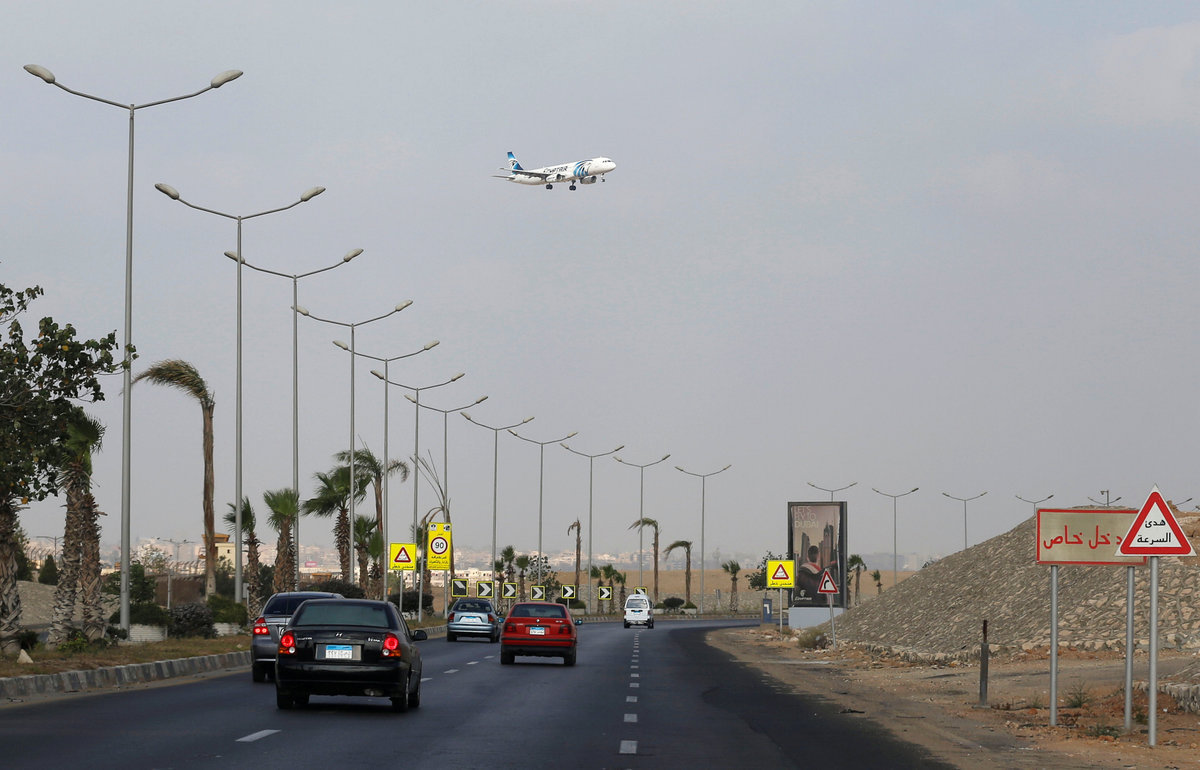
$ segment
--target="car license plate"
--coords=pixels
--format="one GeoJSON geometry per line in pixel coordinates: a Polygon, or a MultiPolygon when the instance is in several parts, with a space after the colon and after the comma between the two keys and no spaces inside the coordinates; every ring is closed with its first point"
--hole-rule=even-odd
{"type": "Polygon", "coordinates": [[[463,618],[463,623],[473,624],[477,624],[481,623],[481,619],[476,617],[468,616],[463,618]]]}
{"type": "Polygon", "coordinates": [[[546,631],[545,627],[537,626],[529,627],[529,633],[532,635],[545,635],[546,631]]]}
{"type": "Polygon", "coordinates": [[[330,659],[353,660],[353,647],[350,645],[326,645],[325,650],[325,658],[330,659]]]}

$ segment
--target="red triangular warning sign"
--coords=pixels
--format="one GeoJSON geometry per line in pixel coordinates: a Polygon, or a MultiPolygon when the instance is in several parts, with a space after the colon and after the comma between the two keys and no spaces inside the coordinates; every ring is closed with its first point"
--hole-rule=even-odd
{"type": "Polygon", "coordinates": [[[1152,556],[1170,555],[1181,556],[1191,556],[1195,553],[1190,543],[1156,485],[1134,520],[1128,532],[1121,541],[1117,550],[1117,555],[1152,556]]]}
{"type": "Polygon", "coordinates": [[[772,581],[787,581],[791,579],[788,571],[783,564],[778,564],[774,573],[771,578],[772,581]]]}
{"type": "Polygon", "coordinates": [[[407,547],[401,546],[398,550],[396,556],[393,561],[394,564],[411,564],[412,560],[407,547]]]}
{"type": "Polygon", "coordinates": [[[822,594],[836,594],[840,592],[834,581],[829,571],[825,570],[822,575],[820,584],[817,591],[822,594]]]}

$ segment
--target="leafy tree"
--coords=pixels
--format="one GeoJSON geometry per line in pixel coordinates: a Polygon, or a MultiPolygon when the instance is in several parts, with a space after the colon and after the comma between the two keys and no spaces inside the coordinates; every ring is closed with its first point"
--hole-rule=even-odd
{"type": "Polygon", "coordinates": [[[38,583],[48,585],[57,585],[59,578],[59,573],[53,555],[48,555],[44,561],[42,566],[38,574],[38,583]]]}
{"type": "Polygon", "coordinates": [[[16,291],[0,283],[0,323],[8,330],[0,344],[0,425],[4,426],[0,433],[0,652],[15,653],[19,648],[20,597],[17,588],[19,563],[22,556],[17,537],[19,510],[31,501],[41,500],[56,491],[56,475],[63,462],[63,445],[71,413],[78,403],[104,400],[100,377],[119,371],[121,364],[114,360],[113,352],[118,348],[115,331],[100,339],[78,340],[73,325],[60,325],[48,316],[39,321],[37,335],[27,343],[19,318],[43,292],[38,286],[16,291]]]}
{"type": "Polygon", "coordinates": [[[216,562],[213,445],[213,414],[215,402],[213,393],[193,365],[183,360],[176,359],[157,362],[133,378],[133,384],[146,380],[152,383],[180,390],[198,401],[202,414],[202,436],[203,476],[202,497],[206,572],[205,591],[209,596],[216,591],[216,562]]]}
{"type": "MultiPolygon", "coordinates": [[[[137,561],[132,561],[130,565],[130,604],[138,604],[155,603],[156,597],[156,579],[146,574],[146,566],[137,561]]],[[[120,595],[120,572],[114,572],[105,578],[102,590],[105,595],[120,595]]]]}
{"type": "Polygon", "coordinates": [[[769,551],[760,561],[757,570],[747,576],[747,585],[752,590],[767,590],[767,562],[770,560],[779,560],[784,558],[769,551]]]}

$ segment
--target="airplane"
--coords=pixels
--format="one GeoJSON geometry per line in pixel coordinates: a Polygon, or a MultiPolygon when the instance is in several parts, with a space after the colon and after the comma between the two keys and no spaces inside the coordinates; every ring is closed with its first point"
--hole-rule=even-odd
{"type": "Polygon", "coordinates": [[[536,169],[524,169],[511,151],[507,153],[510,165],[509,174],[492,176],[527,185],[545,184],[546,189],[552,189],[554,182],[570,182],[569,190],[575,190],[577,181],[581,184],[593,184],[598,180],[604,182],[603,175],[615,169],[616,165],[611,159],[602,157],[536,169]]]}

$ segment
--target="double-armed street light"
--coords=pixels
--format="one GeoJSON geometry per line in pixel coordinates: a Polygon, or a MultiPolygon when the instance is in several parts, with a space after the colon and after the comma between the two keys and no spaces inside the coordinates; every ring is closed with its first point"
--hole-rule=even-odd
{"type": "MultiPolygon", "coordinates": [[[[296,200],[286,205],[248,215],[236,215],[196,205],[183,198],[176,188],[164,183],[156,183],[155,188],[168,197],[193,209],[236,221],[236,247],[233,257],[237,265],[236,276],[236,375],[235,398],[235,596],[238,603],[244,602],[242,583],[242,509],[243,503],[242,480],[243,476],[242,405],[243,390],[242,385],[242,268],[245,263],[242,257],[242,230],[244,221],[288,210],[325,192],[325,187],[315,186],[306,191],[296,200]]],[[[215,553],[215,544],[207,544],[206,549],[206,560],[215,553]]]]}
{"type": "MultiPolygon", "coordinates": [[[[299,485],[298,390],[298,283],[300,279],[328,271],[347,263],[362,253],[364,249],[353,249],[343,256],[339,262],[319,269],[297,274],[288,274],[260,267],[245,261],[244,257],[240,258],[241,263],[255,271],[290,279],[293,286],[293,301],[291,306],[293,317],[292,351],[293,355],[292,380],[293,487],[298,499],[300,494],[299,485]]],[[[290,578],[294,589],[299,589],[300,563],[300,517],[298,513],[293,528],[294,573],[290,578]]],[[[239,255],[226,250],[225,256],[239,262],[239,255]]]]}
{"type": "Polygon", "coordinates": [[[543,488],[544,466],[544,449],[547,444],[560,443],[577,435],[576,430],[560,438],[542,442],[521,435],[510,429],[509,433],[519,439],[539,446],[539,498],[537,551],[538,555],[537,570],[539,581],[543,574],[543,559],[544,555],[542,539],[543,525],[543,488]]]}
{"type": "MultiPolygon", "coordinates": [[[[381,533],[386,554],[389,547],[389,482],[390,474],[389,437],[389,410],[388,389],[385,382],[384,391],[384,431],[383,454],[383,517],[381,533]]],[[[382,362],[386,372],[391,362],[411,357],[430,350],[439,345],[441,341],[433,340],[417,351],[386,358],[378,357],[354,351],[343,342],[335,340],[334,344],[356,356],[382,362]]],[[[383,598],[387,599],[390,567],[383,570],[382,581],[383,598]]]]}
{"type": "MultiPolygon", "coordinates": [[[[385,386],[392,385],[416,392],[414,403],[414,432],[413,473],[418,474],[419,444],[419,427],[420,405],[419,400],[421,391],[444,386],[457,381],[463,377],[466,373],[459,372],[448,379],[434,384],[420,387],[413,386],[391,381],[385,374],[373,369],[372,374],[384,381],[385,386]]],[[[413,486],[413,536],[416,540],[420,531],[418,519],[418,497],[419,487],[418,480],[414,475],[413,486]]],[[[418,564],[418,574],[415,582],[417,587],[418,621],[423,618],[423,605],[421,599],[423,588],[423,571],[418,564]]],[[[424,551],[418,546],[419,550],[424,551]]]]}
{"type": "Polygon", "coordinates": [[[120,596],[119,622],[122,629],[128,632],[130,625],[130,573],[131,535],[130,521],[131,499],[131,437],[132,359],[134,347],[132,341],[133,242],[133,205],[135,116],[137,110],[191,98],[218,88],[244,74],[239,70],[228,70],[213,77],[208,86],[189,94],[141,104],[124,104],[69,88],[58,82],[54,74],[43,66],[32,64],[23,66],[26,71],[48,84],[53,85],[68,93],[129,111],[128,143],[124,323],[124,341],[122,361],[123,374],[122,403],[121,541],[120,596]]]}
{"type": "Polygon", "coordinates": [[[528,417],[517,423],[503,426],[489,426],[474,419],[466,412],[461,412],[462,416],[467,420],[479,426],[493,431],[494,435],[493,462],[493,501],[492,524],[491,559],[487,569],[493,569],[496,561],[497,532],[498,466],[498,436],[500,432],[516,428],[533,420],[533,416],[528,417]]]}
{"type": "MultiPolygon", "coordinates": [[[[645,464],[640,464],[629,462],[619,457],[613,457],[617,462],[639,468],[639,524],[644,520],[644,469],[665,461],[670,457],[669,453],[659,459],[645,464]]],[[[638,529],[639,533],[639,586],[644,586],[644,527],[639,525],[638,529]]],[[[657,601],[658,597],[656,595],[653,600],[657,601]]]]}
{"type": "Polygon", "coordinates": [[[588,613],[593,612],[595,607],[591,579],[593,567],[593,549],[592,530],[593,508],[594,497],[593,492],[594,462],[596,458],[614,454],[624,448],[624,444],[608,451],[595,454],[588,454],[577,450],[562,442],[563,448],[575,454],[588,458],[589,462],[589,497],[588,520],[588,566],[589,586],[588,613]]]}
{"type": "Polygon", "coordinates": [[[705,489],[707,477],[715,475],[729,469],[732,465],[728,465],[716,471],[703,474],[689,471],[679,466],[675,466],[677,470],[689,475],[701,478],[702,488],[700,555],[700,597],[701,597],[699,613],[703,615],[703,610],[705,593],[704,584],[705,562],[705,489]]]}
{"type": "Polygon", "coordinates": [[[1038,505],[1054,497],[1054,493],[1047,496],[1038,500],[1029,500],[1019,495],[1015,495],[1016,499],[1017,499],[1030,504],[1034,506],[1036,512],[1036,510],[1038,505]]]}
{"type": "MultiPolygon", "coordinates": [[[[343,322],[314,315],[304,307],[297,307],[297,311],[304,316],[323,323],[349,328],[351,342],[348,349],[350,353],[350,404],[349,447],[349,519],[351,538],[353,534],[356,501],[355,446],[355,372],[356,354],[355,343],[357,327],[381,320],[404,310],[412,304],[412,300],[407,300],[396,305],[392,310],[377,316],[358,322],[343,322]]],[[[348,561],[347,575],[342,576],[353,584],[354,561],[352,553],[348,561]]],[[[333,343],[347,350],[345,343],[333,343]]]]}
{"type": "Polygon", "coordinates": [[[828,492],[830,495],[830,501],[833,502],[835,493],[848,489],[856,485],[858,482],[852,482],[845,486],[837,488],[829,489],[819,486],[811,482],[807,482],[808,485],[821,491],[828,492]]]}
{"type": "Polygon", "coordinates": [[[893,499],[893,587],[897,584],[898,578],[897,517],[897,502],[898,498],[911,494],[918,491],[919,487],[916,487],[906,492],[895,494],[891,494],[872,488],[877,493],[893,499]]]}
{"type": "Polygon", "coordinates": [[[964,531],[964,550],[968,548],[967,525],[967,502],[977,499],[988,493],[985,491],[974,496],[966,498],[957,497],[945,492],[941,493],[948,498],[959,501],[963,503],[964,531]]]}

